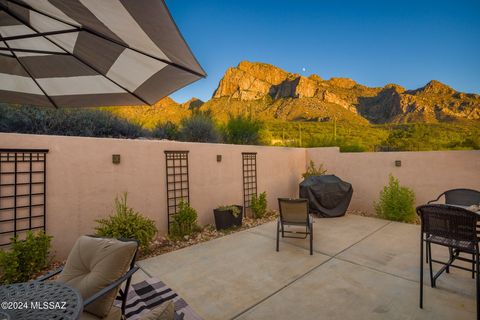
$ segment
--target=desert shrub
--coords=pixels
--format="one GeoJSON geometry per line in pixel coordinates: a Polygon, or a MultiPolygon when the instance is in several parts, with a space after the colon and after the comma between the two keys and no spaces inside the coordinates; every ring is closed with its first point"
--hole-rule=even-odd
{"type": "Polygon", "coordinates": [[[91,109],[76,109],[68,108],[60,109],[20,106],[0,105],[0,131],[5,132],[11,132],[35,134],[100,137],[133,138],[137,138],[147,133],[141,127],[141,126],[120,118],[106,111],[91,109]]]}
{"type": "Polygon", "coordinates": [[[251,207],[252,213],[254,218],[261,218],[266,214],[267,208],[267,196],[266,192],[263,192],[259,194],[261,195],[253,195],[253,196],[251,200],[251,207]]]}
{"type": "Polygon", "coordinates": [[[340,148],[340,152],[364,152],[368,150],[363,146],[361,145],[341,145],[340,148]]]}
{"type": "Polygon", "coordinates": [[[178,125],[169,121],[165,122],[161,122],[156,125],[152,131],[152,136],[155,138],[160,139],[177,140],[179,135],[179,130],[178,125]]]}
{"type": "Polygon", "coordinates": [[[125,193],[121,196],[115,198],[114,202],[115,208],[115,212],[107,218],[95,220],[99,224],[95,228],[97,236],[116,238],[136,239],[139,243],[141,250],[147,250],[157,234],[157,229],[153,220],[147,218],[127,205],[127,193],[125,193]]]}
{"type": "Polygon", "coordinates": [[[318,168],[316,167],[314,162],[311,159],[307,168],[306,172],[303,173],[302,176],[305,179],[311,176],[313,176],[324,175],[327,171],[327,170],[323,168],[323,164],[320,164],[318,168]]]}
{"type": "Polygon", "coordinates": [[[415,194],[410,188],[401,186],[397,178],[390,174],[388,185],[384,187],[380,194],[378,203],[374,203],[375,210],[379,216],[386,219],[395,221],[410,222],[415,221],[415,211],[414,207],[415,201],[415,194]]]}
{"type": "Polygon", "coordinates": [[[224,139],[226,143],[234,144],[238,144],[255,145],[261,144],[261,131],[263,127],[263,123],[259,121],[245,116],[240,115],[235,117],[230,117],[224,129],[224,139]]]}
{"type": "Polygon", "coordinates": [[[195,142],[205,142],[216,143],[220,142],[220,134],[218,130],[211,114],[202,112],[195,112],[188,118],[183,119],[181,122],[181,127],[179,131],[179,136],[180,140],[184,141],[195,142]]]}
{"type": "Polygon", "coordinates": [[[181,201],[179,205],[179,209],[177,213],[173,215],[172,220],[170,227],[170,231],[169,236],[173,239],[181,239],[193,233],[198,228],[197,223],[197,214],[196,210],[191,207],[187,202],[181,201]]]}
{"type": "Polygon", "coordinates": [[[31,231],[28,231],[25,240],[20,240],[16,237],[12,239],[11,248],[7,251],[0,251],[0,282],[3,284],[7,284],[27,281],[48,266],[50,262],[50,249],[52,237],[46,234],[42,231],[35,234],[31,231]]]}
{"type": "MultiPolygon", "coordinates": [[[[471,136],[464,139],[459,144],[460,147],[463,148],[478,150],[480,149],[480,137],[478,136],[471,136]]],[[[455,147],[457,146],[452,146],[455,147]]]]}

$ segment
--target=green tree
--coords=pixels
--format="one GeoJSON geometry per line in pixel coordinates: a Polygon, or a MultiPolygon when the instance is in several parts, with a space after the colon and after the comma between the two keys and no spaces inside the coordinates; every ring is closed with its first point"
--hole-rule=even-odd
{"type": "Polygon", "coordinates": [[[211,114],[207,112],[195,112],[188,118],[186,118],[181,121],[181,127],[179,132],[179,136],[180,140],[184,141],[195,142],[204,142],[217,143],[221,141],[221,136],[213,118],[211,114]]]}
{"type": "Polygon", "coordinates": [[[165,122],[162,122],[158,123],[152,131],[152,136],[155,138],[160,139],[177,140],[179,136],[179,130],[178,125],[169,121],[165,122]]]}
{"type": "Polygon", "coordinates": [[[263,128],[263,122],[241,115],[237,116],[231,116],[228,121],[224,129],[225,142],[232,144],[237,144],[256,145],[261,144],[261,131],[263,128]]]}

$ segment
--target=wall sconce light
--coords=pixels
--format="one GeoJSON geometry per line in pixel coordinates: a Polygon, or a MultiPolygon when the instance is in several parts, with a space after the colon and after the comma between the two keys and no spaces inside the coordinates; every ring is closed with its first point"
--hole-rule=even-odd
{"type": "Polygon", "coordinates": [[[112,163],[115,164],[120,164],[120,154],[113,154],[112,157],[112,163]]]}
{"type": "Polygon", "coordinates": [[[217,155],[216,158],[217,162],[221,162],[222,160],[222,155],[217,155]]]}
{"type": "Polygon", "coordinates": [[[402,163],[401,160],[395,160],[395,166],[397,167],[401,167],[402,163]]]}

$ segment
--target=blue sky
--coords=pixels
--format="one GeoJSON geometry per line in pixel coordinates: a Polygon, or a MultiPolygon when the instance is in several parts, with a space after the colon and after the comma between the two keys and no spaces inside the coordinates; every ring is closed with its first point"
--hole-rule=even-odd
{"type": "Polygon", "coordinates": [[[383,86],[389,83],[396,83],[410,89],[420,87],[432,79],[441,81],[460,91],[480,93],[480,1],[373,1],[255,0],[222,0],[166,0],[173,17],[197,58],[209,76],[171,95],[176,101],[183,102],[194,96],[208,101],[227,67],[236,65],[243,60],[256,61],[270,63],[291,72],[307,75],[315,73],[326,79],[333,77],[348,77],[368,86],[383,86]]]}

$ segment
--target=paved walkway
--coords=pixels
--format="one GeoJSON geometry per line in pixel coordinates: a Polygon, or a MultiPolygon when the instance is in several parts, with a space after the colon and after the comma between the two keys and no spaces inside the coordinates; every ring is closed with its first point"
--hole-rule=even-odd
{"type": "MultiPolygon", "coordinates": [[[[351,215],[340,218],[314,220],[314,256],[308,255],[308,240],[282,239],[280,243],[280,252],[275,252],[275,223],[270,223],[224,237],[138,262],[144,273],[162,280],[188,302],[196,312],[205,319],[434,319],[475,319],[475,282],[467,271],[455,270],[439,278],[435,290],[428,286],[428,270],[426,264],[424,310],[418,309],[419,226],[351,215]]],[[[446,258],[446,249],[432,250],[435,257],[446,258]]]]}

